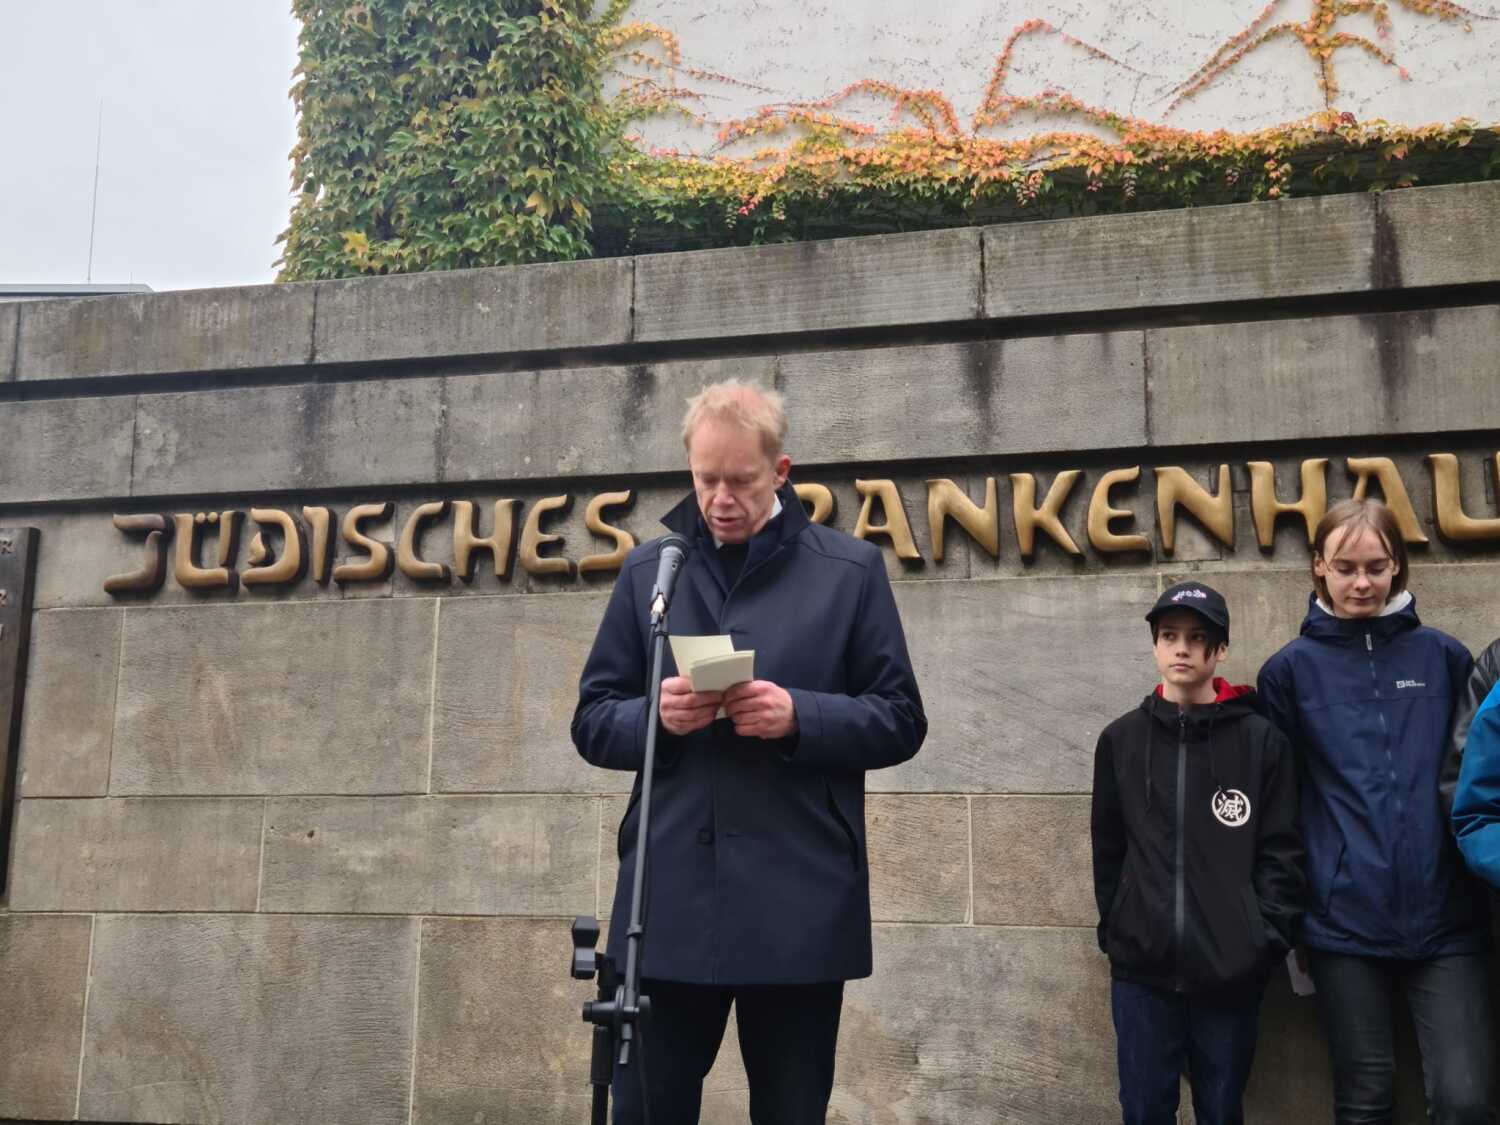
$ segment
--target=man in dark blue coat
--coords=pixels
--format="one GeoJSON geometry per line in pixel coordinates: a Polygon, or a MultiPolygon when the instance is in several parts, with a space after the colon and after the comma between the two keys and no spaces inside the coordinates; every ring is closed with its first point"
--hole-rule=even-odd
{"type": "MultiPolygon", "coordinates": [[[[707,388],[691,401],[682,429],[695,491],[662,520],[691,544],[670,611],[673,635],[729,634],[737,650],[754,649],[755,678],[724,691],[696,693],[666,657],[651,822],[643,970],[653,1007],[640,1065],[617,1071],[614,1085],[616,1125],[643,1121],[642,1074],[652,1120],[679,1125],[698,1121],[702,1081],[716,1057],[731,1005],[735,1008],[753,1123],[823,1123],[831,1090],[843,982],[872,972],[871,929],[863,803],[865,770],[900,764],[918,752],[927,724],[883,559],[876,546],[810,522],[788,481],[785,415],[778,395],[732,380],[707,388]]],[[[650,541],[633,551],[622,568],[582,677],[571,734],[581,755],[599,767],[638,771],[643,764],[647,717],[648,604],[657,569],[658,543],[650,541]]],[[[639,776],[617,838],[621,862],[610,928],[609,953],[622,965],[636,852],[639,776]]]]}

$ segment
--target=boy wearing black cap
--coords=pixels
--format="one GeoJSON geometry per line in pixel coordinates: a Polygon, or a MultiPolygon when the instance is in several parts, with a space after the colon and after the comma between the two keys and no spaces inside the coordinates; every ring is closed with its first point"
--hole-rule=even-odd
{"type": "Polygon", "coordinates": [[[1099,944],[1109,957],[1124,1125],[1171,1125],[1176,1121],[1180,1073],[1188,1073],[1198,1125],[1238,1125],[1253,1058],[1260,1002],[1269,971],[1292,945],[1305,898],[1295,770],[1287,740],[1254,710],[1254,691],[1214,676],[1229,642],[1229,610],[1222,596],[1204,583],[1189,580],[1166,589],[1148,615],[1161,683],[1139,706],[1106,727],[1096,748],[1091,827],[1099,944]]]}

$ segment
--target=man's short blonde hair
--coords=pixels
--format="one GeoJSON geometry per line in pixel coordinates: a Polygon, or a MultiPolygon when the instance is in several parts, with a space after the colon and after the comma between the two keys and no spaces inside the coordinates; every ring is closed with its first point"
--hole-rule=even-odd
{"type": "Polygon", "coordinates": [[[737,378],[730,378],[707,386],[698,394],[689,399],[682,425],[683,446],[688,447],[697,428],[706,421],[714,421],[738,426],[757,435],[767,456],[775,460],[784,450],[787,431],[787,421],[783,395],[737,378]]]}

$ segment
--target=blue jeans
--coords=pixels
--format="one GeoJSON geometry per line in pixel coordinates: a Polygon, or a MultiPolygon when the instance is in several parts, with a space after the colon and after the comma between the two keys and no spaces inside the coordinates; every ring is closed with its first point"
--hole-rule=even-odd
{"type": "Polygon", "coordinates": [[[1118,979],[1112,983],[1112,1011],[1116,1031],[1121,1103],[1124,1125],[1176,1125],[1179,1100],[1179,1077],[1185,1070],[1191,1083],[1193,1105],[1198,1125],[1243,1125],[1242,1099],[1252,1068],[1263,987],[1254,987],[1223,995],[1190,996],[1118,979]]]}
{"type": "Polygon", "coordinates": [[[1426,1097],[1435,1125],[1486,1125],[1490,1120],[1490,1083],[1495,1057],[1489,1001],[1488,956],[1452,955],[1419,962],[1307,951],[1333,1062],[1336,1122],[1340,1125],[1390,1125],[1395,1109],[1394,999],[1398,993],[1404,994],[1414,1022],[1422,1061],[1426,1097]]]}

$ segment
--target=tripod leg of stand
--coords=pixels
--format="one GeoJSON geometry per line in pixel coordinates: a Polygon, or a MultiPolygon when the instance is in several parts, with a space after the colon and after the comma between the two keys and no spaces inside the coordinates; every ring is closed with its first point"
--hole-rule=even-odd
{"type": "Polygon", "coordinates": [[[611,1049],[611,1033],[607,1027],[595,1026],[593,1033],[593,1050],[591,1064],[591,1081],[593,1089],[591,1125],[608,1125],[609,1100],[613,1053],[611,1049]]]}

